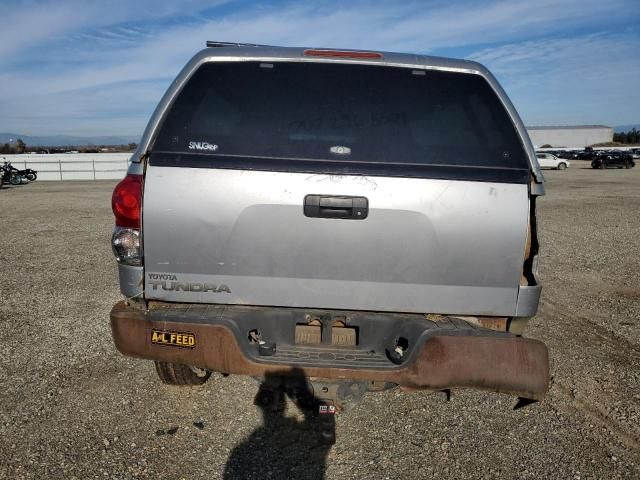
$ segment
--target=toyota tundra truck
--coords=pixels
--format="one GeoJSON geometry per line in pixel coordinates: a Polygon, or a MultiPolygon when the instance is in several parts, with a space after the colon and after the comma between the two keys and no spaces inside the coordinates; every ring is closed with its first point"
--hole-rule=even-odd
{"type": "Polygon", "coordinates": [[[548,351],[542,342],[522,336],[527,322],[536,312],[542,288],[536,278],[538,251],[535,198],[544,194],[544,182],[531,141],[512,103],[491,73],[477,62],[408,54],[317,48],[293,48],[210,42],[186,64],[161,100],[151,118],[124,179],[115,187],[111,202],[116,221],[112,239],[123,299],[113,307],[110,317],[114,344],[124,355],[153,360],[161,381],[175,385],[201,385],[215,372],[261,378],[302,374],[317,397],[339,409],[370,391],[399,387],[405,391],[468,388],[505,393],[532,400],[543,400],[549,384],[548,351]]]}

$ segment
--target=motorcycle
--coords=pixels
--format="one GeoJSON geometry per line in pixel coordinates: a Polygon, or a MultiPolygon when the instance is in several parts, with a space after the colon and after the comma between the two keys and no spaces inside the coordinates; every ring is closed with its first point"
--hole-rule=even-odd
{"type": "Polygon", "coordinates": [[[18,174],[25,177],[31,182],[35,181],[37,178],[37,171],[27,168],[28,169],[20,170],[19,169],[18,174]]]}
{"type": "Polygon", "coordinates": [[[27,178],[27,180],[31,181],[35,181],[37,178],[37,171],[28,168],[21,170],[18,169],[14,167],[9,163],[8,162],[8,167],[16,174],[19,176],[27,178]]]}
{"type": "Polygon", "coordinates": [[[18,185],[25,184],[29,183],[29,178],[19,172],[23,172],[26,170],[19,170],[14,167],[9,163],[5,162],[1,168],[2,182],[3,183],[8,181],[11,185],[18,185]]]}

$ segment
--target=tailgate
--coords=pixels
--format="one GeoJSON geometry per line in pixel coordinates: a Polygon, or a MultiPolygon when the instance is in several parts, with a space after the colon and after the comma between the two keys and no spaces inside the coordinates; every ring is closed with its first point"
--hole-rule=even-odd
{"type": "Polygon", "coordinates": [[[145,297],[151,299],[173,301],[417,312],[496,315],[514,315],[528,222],[528,196],[526,184],[515,184],[411,178],[395,178],[149,166],[146,176],[143,224],[145,261],[145,297]],[[366,197],[369,205],[368,218],[360,220],[305,217],[303,210],[304,198],[310,194],[366,197]]]}

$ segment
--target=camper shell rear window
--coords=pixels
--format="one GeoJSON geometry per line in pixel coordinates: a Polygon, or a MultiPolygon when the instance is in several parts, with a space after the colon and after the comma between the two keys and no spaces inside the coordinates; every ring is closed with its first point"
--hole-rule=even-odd
{"type": "Polygon", "coordinates": [[[515,126],[497,95],[484,78],[476,74],[359,64],[308,62],[273,62],[238,61],[204,63],[190,78],[173,103],[160,128],[152,149],[151,162],[156,165],[271,170],[437,177],[522,182],[527,182],[529,167],[528,159],[515,126]]]}

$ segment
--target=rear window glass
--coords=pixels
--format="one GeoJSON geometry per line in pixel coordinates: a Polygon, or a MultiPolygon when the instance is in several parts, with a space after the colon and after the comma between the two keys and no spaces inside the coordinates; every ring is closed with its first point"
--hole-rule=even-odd
{"type": "Polygon", "coordinates": [[[182,90],[165,119],[153,148],[155,152],[186,153],[203,155],[252,158],[258,165],[261,159],[283,159],[374,164],[403,164],[445,166],[471,166],[524,169],[528,167],[527,159],[518,135],[507,113],[488,83],[479,75],[392,67],[303,62],[213,62],[202,65],[182,90]]]}

